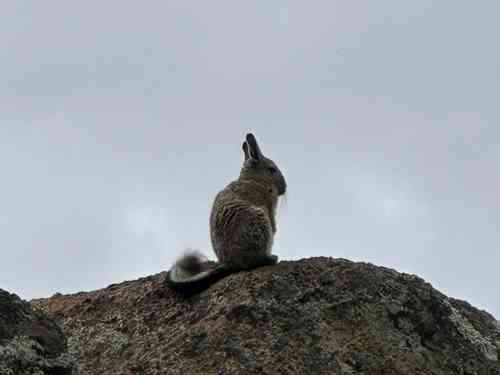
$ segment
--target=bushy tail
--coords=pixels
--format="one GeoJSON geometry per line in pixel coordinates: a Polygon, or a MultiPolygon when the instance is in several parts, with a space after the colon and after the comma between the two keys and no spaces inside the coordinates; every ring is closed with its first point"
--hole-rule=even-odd
{"type": "Polygon", "coordinates": [[[184,295],[192,295],[206,289],[211,285],[231,273],[230,268],[224,264],[220,264],[213,266],[208,263],[206,258],[201,253],[192,251],[185,254],[177,261],[168,273],[166,281],[168,286],[172,289],[184,295]]]}

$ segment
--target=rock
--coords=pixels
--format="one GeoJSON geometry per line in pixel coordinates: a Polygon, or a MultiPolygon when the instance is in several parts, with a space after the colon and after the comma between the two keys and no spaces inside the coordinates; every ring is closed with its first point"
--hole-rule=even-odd
{"type": "Polygon", "coordinates": [[[37,375],[65,375],[76,374],[76,369],[73,359],[67,354],[66,341],[61,328],[45,314],[34,310],[29,303],[23,301],[17,296],[0,289],[0,375],[26,375],[30,374],[37,375]]]}
{"type": "Polygon", "coordinates": [[[343,374],[390,375],[394,374],[429,375],[433,374],[500,375],[499,349],[500,333],[499,323],[489,314],[461,301],[446,297],[420,278],[369,264],[329,258],[311,258],[234,274],[224,279],[198,295],[184,299],[165,287],[166,272],[137,280],[113,285],[101,290],[32,301],[33,305],[46,311],[60,321],[67,336],[70,352],[78,358],[81,374],[225,374],[343,374]]]}

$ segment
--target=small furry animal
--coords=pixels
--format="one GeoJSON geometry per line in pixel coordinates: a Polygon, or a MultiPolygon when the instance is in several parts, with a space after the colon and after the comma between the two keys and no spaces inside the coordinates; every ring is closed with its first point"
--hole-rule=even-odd
{"type": "Polygon", "coordinates": [[[176,262],[167,275],[167,284],[173,289],[183,294],[193,294],[205,289],[215,282],[231,273],[277,263],[278,257],[271,254],[273,237],[276,232],[275,212],[279,196],[285,194],[287,186],[284,176],[274,162],[263,155],[253,134],[247,134],[242,146],[245,158],[239,178],[228,185],[218,193],[214,201],[210,217],[210,232],[212,245],[219,262],[214,266],[210,266],[199,253],[188,253],[176,262]]]}

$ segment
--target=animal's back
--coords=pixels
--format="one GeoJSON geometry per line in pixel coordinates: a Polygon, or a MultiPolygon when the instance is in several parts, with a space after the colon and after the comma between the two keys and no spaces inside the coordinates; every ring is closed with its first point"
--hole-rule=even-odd
{"type": "Polygon", "coordinates": [[[273,226],[270,218],[272,214],[271,210],[273,205],[269,200],[269,193],[262,187],[255,183],[243,181],[235,181],[229,185],[216,196],[210,218],[210,228],[212,244],[218,259],[222,262],[234,265],[240,268],[247,269],[255,266],[255,255],[267,255],[271,252],[273,237],[273,226]]]}

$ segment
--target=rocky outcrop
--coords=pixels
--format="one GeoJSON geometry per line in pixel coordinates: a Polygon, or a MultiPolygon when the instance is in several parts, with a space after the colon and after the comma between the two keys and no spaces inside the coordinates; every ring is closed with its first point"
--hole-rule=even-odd
{"type": "Polygon", "coordinates": [[[200,294],[186,299],[178,296],[164,286],[166,273],[113,285],[99,291],[56,296],[31,302],[38,308],[47,312],[60,321],[67,336],[70,352],[78,358],[81,374],[312,374],[428,375],[435,374],[500,375],[500,325],[492,316],[463,302],[445,296],[417,277],[374,265],[329,258],[313,258],[300,261],[282,262],[277,265],[231,275],[200,294]]]}
{"type": "Polygon", "coordinates": [[[74,362],[66,351],[66,341],[62,331],[56,323],[42,312],[34,311],[30,304],[22,300],[17,296],[0,289],[0,375],[67,375],[74,374],[74,362]]]}

